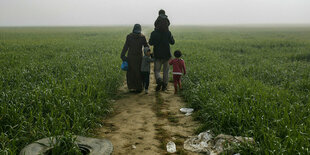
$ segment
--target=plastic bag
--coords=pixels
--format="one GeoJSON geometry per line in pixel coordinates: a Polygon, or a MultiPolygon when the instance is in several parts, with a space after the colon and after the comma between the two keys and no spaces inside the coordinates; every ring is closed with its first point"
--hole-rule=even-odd
{"type": "Polygon", "coordinates": [[[121,69],[124,71],[128,71],[128,65],[127,61],[123,61],[123,63],[121,65],[121,69]]]}
{"type": "Polygon", "coordinates": [[[197,136],[192,137],[188,139],[184,142],[184,149],[187,150],[195,152],[207,152],[209,154],[212,147],[212,145],[210,145],[210,140],[212,140],[213,136],[210,131],[206,131],[201,133],[197,136]]]}
{"type": "Polygon", "coordinates": [[[187,114],[184,115],[188,116],[191,115],[194,110],[195,109],[189,108],[181,108],[180,111],[187,114]]]}
{"type": "Polygon", "coordinates": [[[184,113],[192,113],[194,110],[195,109],[189,108],[181,108],[180,111],[184,113]]]}
{"type": "Polygon", "coordinates": [[[215,155],[223,153],[225,151],[229,151],[234,152],[234,145],[239,145],[242,143],[255,144],[254,138],[248,137],[234,136],[230,135],[220,134],[215,137],[213,135],[209,129],[208,131],[200,133],[198,136],[194,136],[187,139],[184,143],[184,149],[189,151],[196,152],[205,152],[206,154],[215,155]]]}

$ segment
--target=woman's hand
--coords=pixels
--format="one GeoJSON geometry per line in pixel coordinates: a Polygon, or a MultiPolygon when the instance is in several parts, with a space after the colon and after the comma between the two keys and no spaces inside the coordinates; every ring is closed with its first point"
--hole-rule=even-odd
{"type": "Polygon", "coordinates": [[[125,56],[124,55],[121,59],[123,60],[121,61],[127,61],[127,57],[125,56]]]}

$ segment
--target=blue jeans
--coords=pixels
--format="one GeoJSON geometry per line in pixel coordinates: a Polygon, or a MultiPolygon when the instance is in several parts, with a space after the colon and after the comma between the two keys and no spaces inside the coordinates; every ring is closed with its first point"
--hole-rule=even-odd
{"type": "Polygon", "coordinates": [[[143,85],[145,89],[148,89],[149,85],[149,81],[150,77],[149,79],[150,73],[151,72],[141,72],[142,80],[143,85]]]}

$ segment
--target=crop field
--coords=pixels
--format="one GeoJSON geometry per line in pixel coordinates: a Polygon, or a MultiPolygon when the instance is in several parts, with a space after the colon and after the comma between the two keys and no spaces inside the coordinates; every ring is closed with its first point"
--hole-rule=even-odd
{"type": "Polygon", "coordinates": [[[184,78],[184,91],[183,95],[189,105],[199,110],[195,115],[196,119],[202,122],[202,126],[199,131],[210,129],[214,132],[253,137],[257,143],[257,148],[249,147],[240,147],[242,153],[248,154],[247,151],[258,154],[310,154],[310,88],[310,28],[285,28],[199,28],[176,29],[175,37],[178,41],[178,48],[184,51],[184,58],[189,71],[188,77],[184,78]]]}
{"type": "MultiPolygon", "coordinates": [[[[246,136],[255,138],[256,144],[247,146],[237,146],[240,154],[310,154],[310,27],[196,27],[171,27],[176,43],[171,50],[181,49],[189,73],[183,79],[184,90],[181,95],[186,100],[187,104],[195,109],[194,118],[200,121],[201,125],[196,132],[210,130],[217,134],[222,133],[237,136],[246,136]]],[[[91,135],[92,130],[100,125],[100,120],[112,110],[109,102],[115,95],[118,89],[123,83],[125,75],[120,69],[121,61],[119,57],[127,34],[131,31],[133,27],[75,27],[29,28],[0,28],[0,147],[0,153],[17,154],[25,145],[41,138],[69,133],[79,135],[91,135]]],[[[152,29],[147,27],[144,31],[148,39],[152,29]]]]}
{"type": "Polygon", "coordinates": [[[119,86],[123,83],[124,75],[119,68],[120,60],[119,53],[122,48],[123,38],[126,32],[121,28],[117,29],[107,28],[103,29],[73,28],[0,28],[0,131],[0,154],[6,153],[13,154],[17,154],[25,145],[41,138],[50,136],[61,135],[67,132],[79,135],[88,135],[90,130],[98,125],[101,119],[111,108],[108,101],[116,92],[119,86]]]}

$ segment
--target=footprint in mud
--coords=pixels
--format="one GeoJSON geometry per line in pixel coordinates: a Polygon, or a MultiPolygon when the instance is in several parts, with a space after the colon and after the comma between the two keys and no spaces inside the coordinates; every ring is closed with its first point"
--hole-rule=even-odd
{"type": "Polygon", "coordinates": [[[110,130],[105,132],[106,133],[112,132],[120,129],[118,128],[120,127],[117,127],[112,123],[104,123],[103,126],[108,129],[110,130]]]}
{"type": "Polygon", "coordinates": [[[139,128],[139,130],[143,132],[147,132],[149,130],[146,128],[139,128]]]}
{"type": "Polygon", "coordinates": [[[166,99],[163,101],[167,102],[170,102],[170,99],[166,99]]]}

